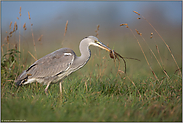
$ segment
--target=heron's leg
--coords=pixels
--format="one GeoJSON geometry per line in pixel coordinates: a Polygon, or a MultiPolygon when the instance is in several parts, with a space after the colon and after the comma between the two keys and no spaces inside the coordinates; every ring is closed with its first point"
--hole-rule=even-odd
{"type": "Polygon", "coordinates": [[[48,95],[48,91],[47,93],[48,89],[48,88],[50,84],[50,82],[49,82],[46,87],[45,90],[45,94],[48,95]]]}
{"type": "Polygon", "coordinates": [[[60,81],[59,85],[60,89],[60,94],[62,98],[62,83],[60,81]]]}

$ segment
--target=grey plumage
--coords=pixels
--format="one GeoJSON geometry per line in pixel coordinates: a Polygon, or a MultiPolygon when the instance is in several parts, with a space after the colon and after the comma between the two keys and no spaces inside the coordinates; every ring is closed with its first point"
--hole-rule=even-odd
{"type": "MultiPolygon", "coordinates": [[[[24,81],[24,78],[28,77],[28,79],[34,78],[39,80],[46,79],[46,81],[49,77],[50,79],[61,74],[71,66],[74,60],[76,55],[75,54],[71,49],[67,48],[64,48],[57,50],[41,58],[35,62],[25,71],[21,74],[20,75],[15,81],[16,82],[23,79],[24,81]],[[64,55],[64,53],[71,53],[71,55],[64,55]],[[30,73],[30,76],[27,76],[27,74],[29,75],[30,73]]],[[[47,82],[45,81],[43,81],[43,84],[47,84],[47,82]]]]}
{"type": "Polygon", "coordinates": [[[47,85],[47,87],[45,88],[45,92],[47,95],[47,90],[51,82],[52,83],[61,82],[61,80],[73,72],[79,69],[85,65],[89,59],[91,55],[89,48],[90,44],[91,45],[97,46],[104,49],[108,51],[110,51],[110,48],[109,48],[100,42],[97,38],[93,36],[91,36],[84,38],[80,43],[79,50],[80,48],[81,56],[78,57],[72,49],[68,48],[62,48],[55,51],[41,58],[32,64],[28,69],[24,71],[19,75],[15,81],[17,85],[27,84],[29,83],[36,82],[36,81],[45,85],[47,85]]]}

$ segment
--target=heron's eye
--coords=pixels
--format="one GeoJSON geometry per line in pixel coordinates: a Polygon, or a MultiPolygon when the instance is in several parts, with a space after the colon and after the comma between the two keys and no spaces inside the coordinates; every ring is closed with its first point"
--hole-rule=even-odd
{"type": "Polygon", "coordinates": [[[94,42],[98,44],[101,43],[99,41],[95,40],[94,42]]]}

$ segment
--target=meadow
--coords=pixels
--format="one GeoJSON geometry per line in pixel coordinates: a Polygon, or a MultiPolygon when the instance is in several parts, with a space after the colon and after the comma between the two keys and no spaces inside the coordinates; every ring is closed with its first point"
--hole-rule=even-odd
{"type": "MultiPolygon", "coordinates": [[[[116,121],[120,122],[127,121],[177,121],[182,122],[182,70],[181,59],[179,55],[175,55],[171,52],[179,52],[180,49],[172,48],[171,50],[169,45],[147,19],[135,11],[133,12],[140,17],[136,19],[144,19],[153,28],[156,35],[165,45],[160,47],[156,42],[152,42],[156,48],[154,49],[149,46],[142,33],[140,33],[137,29],[133,31],[127,23],[122,23],[120,26],[128,29],[131,35],[137,42],[136,46],[131,45],[121,48],[116,45],[115,49],[119,54],[125,50],[129,50],[128,54],[131,54],[129,47],[133,47],[133,50],[141,48],[140,49],[136,58],[140,59],[140,62],[130,59],[126,59],[127,67],[127,74],[124,73],[124,64],[122,60],[118,61],[110,58],[108,53],[102,50],[95,50],[95,47],[91,47],[92,55],[90,61],[84,67],[63,80],[63,94],[60,96],[58,83],[51,85],[48,90],[48,96],[44,93],[45,86],[41,84],[37,83],[28,84],[21,87],[17,87],[14,82],[15,79],[23,70],[28,68],[38,57],[38,53],[35,46],[35,39],[33,33],[32,26],[31,24],[32,42],[33,51],[27,51],[20,45],[19,40],[13,40],[14,33],[19,31],[17,27],[19,24],[14,24],[13,31],[7,32],[6,43],[1,43],[1,121],[4,122],[11,121],[30,122],[71,121],[87,121],[91,122],[96,121],[116,121]],[[11,40],[15,45],[10,44],[11,40]],[[146,55],[150,52],[151,56],[146,55]],[[138,41],[142,39],[142,43],[138,41]]],[[[68,23],[66,21],[64,37],[66,35],[68,23]]],[[[99,26],[98,24],[96,31],[96,36],[98,36],[99,26]]],[[[149,38],[154,38],[154,34],[150,32],[149,38]]],[[[23,25],[24,30],[26,30],[26,25],[23,25]]],[[[41,40],[42,36],[37,40],[41,40]]],[[[126,37],[130,39],[131,41],[131,37],[126,37]]],[[[29,19],[31,19],[29,13],[29,19]]]]}

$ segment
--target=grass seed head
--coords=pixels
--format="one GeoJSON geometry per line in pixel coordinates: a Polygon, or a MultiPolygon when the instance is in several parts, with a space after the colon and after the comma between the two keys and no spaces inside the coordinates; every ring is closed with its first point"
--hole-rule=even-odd
{"type": "Polygon", "coordinates": [[[21,17],[21,5],[20,7],[20,12],[19,13],[21,17]]]}
{"type": "Polygon", "coordinates": [[[14,31],[18,29],[16,20],[14,24],[13,32],[16,32],[14,31]]]}
{"type": "Polygon", "coordinates": [[[18,30],[18,25],[16,23],[16,30],[18,30]]]}
{"type": "Polygon", "coordinates": [[[17,51],[17,42],[14,46],[17,51]]]}
{"type": "Polygon", "coordinates": [[[27,27],[26,26],[26,23],[24,23],[23,28],[27,27]]]}
{"type": "Polygon", "coordinates": [[[120,26],[123,26],[125,24],[120,24],[120,26]]]}
{"type": "Polygon", "coordinates": [[[8,34],[10,35],[14,32],[12,31],[8,34]]]}
{"type": "Polygon", "coordinates": [[[12,22],[11,20],[9,27],[10,30],[11,28],[12,22]]]}
{"type": "Polygon", "coordinates": [[[142,32],[141,34],[136,28],[135,31],[136,31],[138,35],[142,36],[142,32]]]}
{"type": "Polygon", "coordinates": [[[150,40],[151,39],[152,39],[153,32],[151,32],[150,40]]]}
{"type": "Polygon", "coordinates": [[[134,11],[133,12],[135,13],[139,15],[140,15],[138,12],[134,11]]]}
{"type": "Polygon", "coordinates": [[[124,25],[128,26],[128,24],[126,23],[122,23],[124,24],[120,24],[120,26],[124,26],[124,25]]]}
{"type": "Polygon", "coordinates": [[[7,41],[9,44],[9,36],[7,36],[7,41]]]}
{"type": "Polygon", "coordinates": [[[24,30],[26,30],[26,24],[25,22],[23,26],[24,30]]]}
{"type": "Polygon", "coordinates": [[[65,36],[67,31],[68,25],[68,19],[65,26],[65,30],[64,35],[65,36]]]}
{"type": "Polygon", "coordinates": [[[29,19],[32,19],[30,17],[30,13],[28,12],[29,19]]]}

